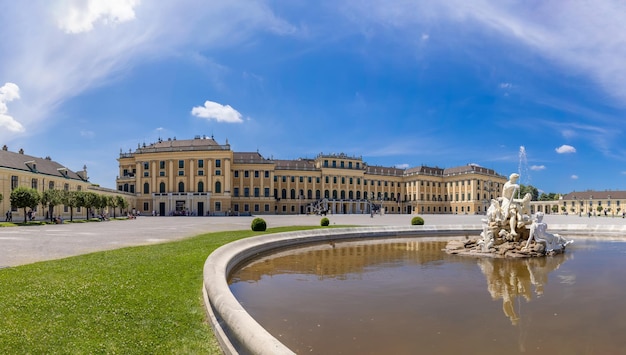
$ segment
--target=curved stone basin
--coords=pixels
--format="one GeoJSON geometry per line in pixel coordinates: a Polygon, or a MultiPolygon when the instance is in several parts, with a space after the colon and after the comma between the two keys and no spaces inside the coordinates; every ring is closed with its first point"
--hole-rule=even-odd
{"type": "MultiPolygon", "coordinates": [[[[480,234],[480,226],[466,225],[456,226],[396,227],[380,227],[312,230],[269,235],[241,240],[224,246],[215,251],[206,261],[204,271],[204,286],[205,302],[216,336],[226,353],[285,354],[294,353],[270,334],[249,315],[233,295],[228,284],[228,279],[232,271],[244,262],[260,254],[264,254],[272,250],[286,248],[304,244],[335,241],[343,239],[366,238],[394,238],[406,236],[452,236],[475,235],[480,234]]],[[[624,226],[608,226],[589,228],[554,225],[550,229],[566,235],[596,235],[604,237],[610,236],[617,237],[624,234],[624,226]]]]}

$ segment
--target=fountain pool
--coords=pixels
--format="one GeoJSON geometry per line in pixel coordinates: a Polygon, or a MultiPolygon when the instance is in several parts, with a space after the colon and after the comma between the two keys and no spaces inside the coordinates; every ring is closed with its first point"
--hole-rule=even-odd
{"type": "Polygon", "coordinates": [[[332,242],[282,251],[256,259],[231,274],[230,285],[232,292],[248,313],[275,337],[295,353],[354,354],[475,353],[480,354],[523,353],[625,353],[626,347],[623,301],[626,297],[626,274],[620,271],[626,267],[626,242],[578,239],[565,253],[549,257],[522,259],[470,258],[446,254],[443,250],[448,239],[403,238],[399,239],[332,242]]]}

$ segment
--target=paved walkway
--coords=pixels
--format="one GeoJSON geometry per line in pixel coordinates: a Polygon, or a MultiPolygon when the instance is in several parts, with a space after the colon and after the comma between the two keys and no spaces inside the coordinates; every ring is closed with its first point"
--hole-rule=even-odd
{"type": "MultiPolygon", "coordinates": [[[[253,217],[140,217],[135,220],[36,226],[0,228],[0,268],[27,264],[41,261],[58,259],[76,255],[131,246],[151,244],[180,239],[208,232],[232,230],[249,230],[253,217]]],[[[372,218],[368,215],[328,215],[332,225],[410,225],[411,215],[394,215],[376,216],[372,218]]],[[[626,220],[621,218],[547,215],[544,219],[548,226],[552,223],[557,224],[620,225],[626,225],[626,220]]],[[[260,216],[265,219],[269,228],[281,226],[302,225],[318,226],[320,222],[321,216],[296,215],[292,216],[274,215],[260,216]]],[[[428,225],[473,224],[480,225],[482,216],[478,215],[422,215],[428,225]]]]}

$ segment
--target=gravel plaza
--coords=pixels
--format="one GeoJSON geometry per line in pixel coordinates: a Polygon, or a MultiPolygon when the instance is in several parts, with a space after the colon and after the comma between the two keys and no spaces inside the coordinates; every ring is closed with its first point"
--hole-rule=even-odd
{"type": "MultiPolygon", "coordinates": [[[[68,223],[60,225],[49,225],[0,228],[0,268],[9,267],[107,250],[172,241],[205,233],[232,230],[249,230],[255,216],[247,217],[157,217],[141,216],[133,220],[117,220],[105,222],[77,223],[68,223]]],[[[372,218],[369,214],[348,214],[344,215],[328,215],[331,225],[376,226],[408,226],[414,215],[402,214],[389,214],[382,216],[376,215],[372,218]]],[[[621,226],[626,225],[626,219],[615,217],[592,217],[573,215],[547,215],[544,220],[550,228],[550,224],[594,225],[612,225],[621,226]]],[[[299,225],[318,226],[322,217],[314,215],[263,215],[268,228],[299,225]]],[[[423,216],[426,225],[480,225],[483,215],[449,215],[428,214],[423,216]]]]}

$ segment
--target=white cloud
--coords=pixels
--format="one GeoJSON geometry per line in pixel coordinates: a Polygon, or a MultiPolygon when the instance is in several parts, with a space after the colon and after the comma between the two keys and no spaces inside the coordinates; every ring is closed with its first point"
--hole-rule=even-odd
{"type": "Polygon", "coordinates": [[[19,88],[16,84],[8,82],[3,85],[0,89],[0,127],[4,127],[6,129],[11,132],[22,132],[26,129],[16,120],[12,116],[8,115],[8,108],[7,103],[20,98],[19,88]]]}
{"type": "MultiPolygon", "coordinates": [[[[275,14],[270,6],[263,2],[252,2],[244,0],[215,1],[200,3],[196,0],[171,0],[149,1],[131,0],[61,0],[57,1],[33,0],[28,2],[18,1],[3,3],[0,19],[4,29],[0,36],[0,78],[8,78],[19,83],[23,96],[19,104],[11,108],[11,113],[33,132],[43,131],[56,124],[56,109],[66,101],[89,90],[113,83],[124,78],[137,66],[180,55],[190,50],[211,52],[215,48],[221,49],[238,46],[260,33],[294,36],[300,30],[275,14]],[[70,35],[58,26],[68,31],[81,32],[77,35],[70,35]]],[[[0,141],[13,139],[15,134],[0,128],[0,141]]],[[[4,126],[10,121],[16,129],[14,120],[3,117],[4,126]]]]}
{"type": "Polygon", "coordinates": [[[576,149],[573,146],[567,145],[563,145],[555,149],[556,152],[560,154],[576,153],[576,149]]]}
{"type": "Polygon", "coordinates": [[[499,86],[501,89],[509,89],[513,87],[513,84],[509,83],[500,83],[499,86]]]}
{"type": "Polygon", "coordinates": [[[80,136],[87,138],[91,138],[95,137],[95,132],[90,130],[81,130],[80,132],[80,136]]]}
{"type": "Polygon", "coordinates": [[[576,175],[571,175],[571,179],[576,180],[578,179],[578,176],[576,175]]]}
{"type": "Polygon", "coordinates": [[[65,0],[58,9],[58,24],[61,29],[68,33],[76,33],[87,32],[93,30],[94,25],[97,21],[106,24],[114,24],[129,21],[135,19],[135,13],[134,9],[140,2],[140,0],[89,0],[85,2],[84,0],[65,0]]]}
{"type": "Polygon", "coordinates": [[[401,164],[399,164],[395,165],[396,168],[401,169],[407,169],[409,168],[409,164],[405,163],[401,164]]]}
{"type": "Polygon", "coordinates": [[[458,0],[424,1],[410,0],[390,2],[386,0],[374,0],[365,2],[351,1],[342,9],[347,17],[368,29],[368,24],[375,23],[394,27],[411,32],[417,27],[448,26],[456,32],[463,27],[468,33],[475,28],[482,32],[486,30],[523,45],[535,53],[563,66],[566,71],[573,71],[588,76],[600,84],[607,93],[615,97],[618,104],[626,97],[626,68],[623,64],[623,59],[626,55],[626,2],[614,0],[598,0],[594,1],[580,0],[534,2],[532,7],[520,1],[458,0]]]}
{"type": "Polygon", "coordinates": [[[532,165],[530,168],[530,170],[537,171],[545,170],[547,168],[543,165],[532,165]]]}
{"type": "Polygon", "coordinates": [[[204,118],[211,120],[214,120],[218,122],[239,123],[243,122],[242,115],[238,111],[234,109],[229,105],[222,105],[218,103],[211,101],[206,100],[203,106],[197,106],[192,108],[191,114],[197,117],[204,118]]]}

